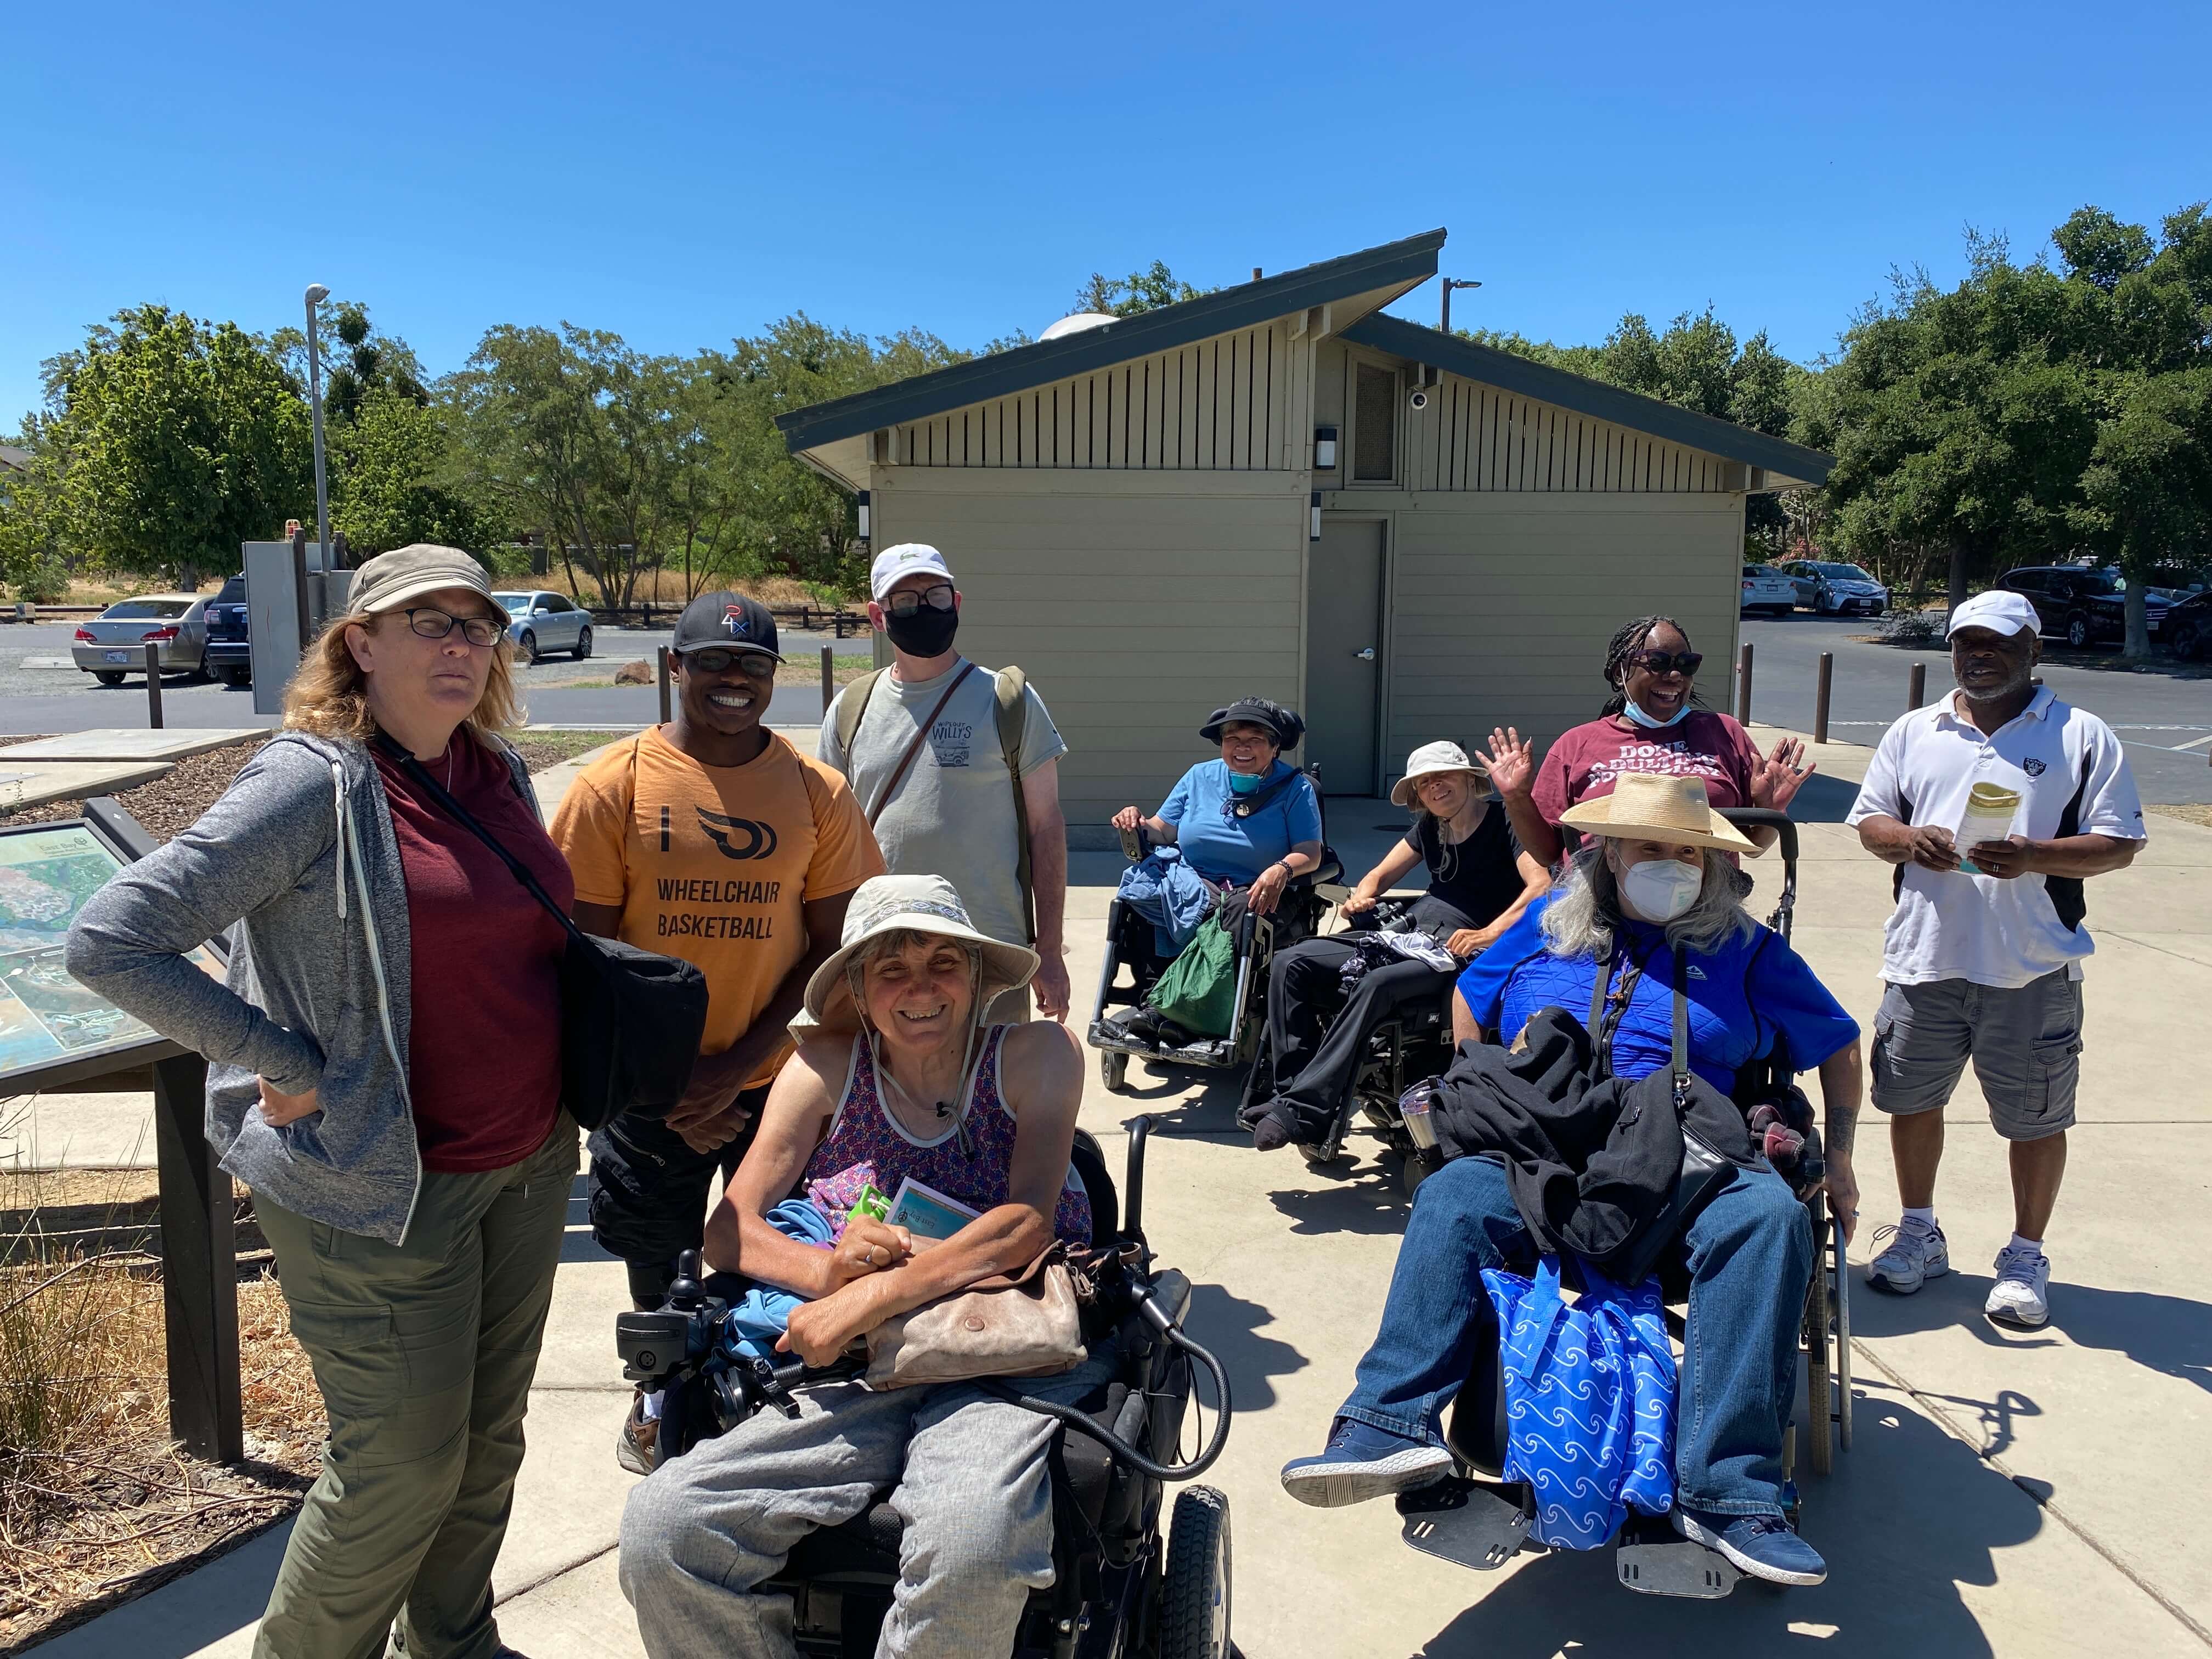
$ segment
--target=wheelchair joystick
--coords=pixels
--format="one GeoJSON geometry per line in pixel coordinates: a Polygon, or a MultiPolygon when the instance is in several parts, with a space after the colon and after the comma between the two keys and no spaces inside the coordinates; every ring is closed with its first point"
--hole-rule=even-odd
{"type": "Polygon", "coordinates": [[[702,1306],[707,1297],[701,1278],[703,1264],[701,1250],[685,1249],[678,1255],[676,1275],[667,1291],[669,1305],[681,1311],[693,1311],[702,1306]]]}

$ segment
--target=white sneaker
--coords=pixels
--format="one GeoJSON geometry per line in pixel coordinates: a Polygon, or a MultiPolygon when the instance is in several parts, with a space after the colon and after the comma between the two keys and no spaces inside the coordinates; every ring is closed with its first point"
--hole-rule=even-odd
{"type": "Polygon", "coordinates": [[[2008,1245],[1997,1255],[1994,1265],[1996,1278],[1984,1305],[1985,1316],[1994,1322],[2033,1330],[2045,1324],[2049,1316],[2047,1290],[2051,1264],[2039,1247],[2008,1245]]]}
{"type": "Polygon", "coordinates": [[[1874,1242],[1891,1241],[1869,1267],[1866,1282],[1872,1287],[1899,1295],[1912,1294],[1927,1280],[1948,1273],[1948,1244],[1941,1230],[1910,1218],[1895,1225],[1877,1230],[1874,1242]]]}

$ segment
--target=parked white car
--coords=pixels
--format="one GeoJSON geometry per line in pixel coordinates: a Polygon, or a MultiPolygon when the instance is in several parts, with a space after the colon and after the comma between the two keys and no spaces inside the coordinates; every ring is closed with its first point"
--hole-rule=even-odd
{"type": "Polygon", "coordinates": [[[1746,614],[1761,611],[1775,616],[1787,616],[1796,609],[1798,591],[1792,580],[1771,566],[1747,563],[1743,565],[1740,611],[1746,614]]]}
{"type": "Polygon", "coordinates": [[[568,652],[578,661],[591,656],[592,642],[592,614],[563,595],[549,590],[496,592],[492,597],[510,614],[509,631],[520,661],[528,664],[550,653],[568,652]]]}

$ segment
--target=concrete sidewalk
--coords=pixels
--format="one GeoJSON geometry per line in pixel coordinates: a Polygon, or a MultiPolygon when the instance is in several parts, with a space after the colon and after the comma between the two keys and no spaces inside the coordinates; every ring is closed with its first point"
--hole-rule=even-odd
{"type": "MultiPolygon", "coordinates": [[[[2212,831],[2159,817],[2136,867],[2089,884],[2088,1042],[2072,1167],[2051,1238],[2053,1323],[2033,1336],[1998,1330],[1979,1316],[1989,1261],[2010,1231],[2003,1155],[1970,1080],[1960,1091],[1940,1201],[1954,1273],[1905,1301],[1855,1290],[1857,1444],[1826,1480],[1804,1476],[1807,1533],[1832,1562],[1826,1586],[1779,1594],[1747,1584],[1717,1604],[1645,1600],[1613,1585],[1610,1554],[1522,1558],[1498,1575],[1473,1574],[1405,1549],[1389,1504],[1319,1512],[1287,1499],[1275,1478],[1284,1459],[1317,1449],[1372,1331],[1406,1218],[1394,1169],[1370,1158],[1318,1175],[1287,1152],[1261,1158],[1232,1124],[1236,1084],[1223,1074],[1132,1071],[1130,1094],[1108,1096],[1091,1067],[1081,1117],[1117,1162],[1136,1111],[1154,1114],[1146,1215],[1155,1247],[1198,1283],[1190,1328],[1230,1364],[1238,1417],[1225,1457],[1208,1479],[1231,1496],[1237,1539],[1235,1633],[1250,1656],[1413,1653],[1498,1659],[1641,1655],[2198,1655],[2212,1646],[2212,1553],[2202,1473],[2212,1437],[2212,1264],[2205,1221],[2212,1102],[2185,1042],[2212,1006],[2212,831]]],[[[623,1273],[589,1242],[580,1188],[530,1424],[532,1443],[497,1582],[502,1637],[533,1659],[641,1652],[611,1555],[623,1488],[611,1449],[626,1395],[611,1352],[623,1273]]],[[[1871,1024],[1890,877],[1838,823],[1868,750],[1835,744],[1820,751],[1822,784],[1806,795],[1796,944],[1850,1009],[1871,1024]]],[[[60,1659],[245,1654],[282,1545],[275,1534],[40,1650],[60,1659]]],[[[1078,1004],[1087,1006],[1118,858],[1077,853],[1069,906],[1078,1004]]],[[[1379,801],[1330,801],[1330,837],[1355,870],[1379,856],[1398,814],[1379,801]]],[[[1860,1138],[1866,1226],[1852,1259],[1863,1264],[1874,1226],[1896,1218],[1886,1135],[1870,1121],[1860,1138]]],[[[1761,915],[1779,872],[1759,865],[1761,915]]]]}

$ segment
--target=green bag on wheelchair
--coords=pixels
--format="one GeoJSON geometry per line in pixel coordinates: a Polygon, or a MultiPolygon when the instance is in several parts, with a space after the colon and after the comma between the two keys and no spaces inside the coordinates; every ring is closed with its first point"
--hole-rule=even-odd
{"type": "Polygon", "coordinates": [[[1146,1003],[1156,1013],[1196,1035],[1214,1037],[1228,1037],[1234,1027],[1237,961],[1235,940],[1217,915],[1204,922],[1190,942],[1160,975],[1147,995],[1146,1003]]]}

